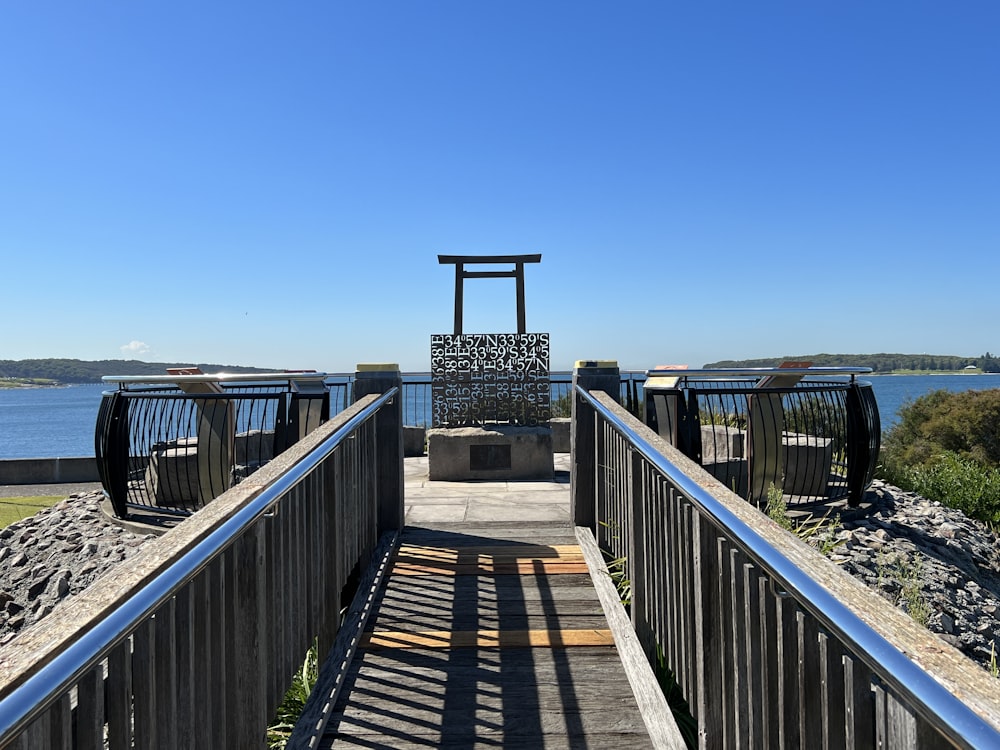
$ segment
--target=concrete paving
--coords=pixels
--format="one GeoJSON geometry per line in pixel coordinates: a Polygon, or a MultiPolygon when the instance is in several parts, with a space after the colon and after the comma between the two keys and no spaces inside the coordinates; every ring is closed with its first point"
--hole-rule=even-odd
{"type": "MultiPolygon", "coordinates": [[[[406,523],[416,525],[437,522],[546,521],[570,521],[570,453],[556,453],[554,460],[555,472],[553,481],[514,480],[510,481],[477,480],[473,481],[430,481],[428,477],[428,460],[426,456],[406,458],[404,464],[406,523]]],[[[100,489],[100,483],[35,485],[0,485],[0,497],[43,496],[63,496],[100,489]]]]}
{"type": "Polygon", "coordinates": [[[431,481],[428,477],[428,462],[426,456],[404,459],[406,522],[409,526],[438,522],[463,522],[558,521],[570,523],[570,454],[557,453],[554,460],[555,472],[554,481],[513,480],[431,481]]]}
{"type": "Polygon", "coordinates": [[[68,497],[72,494],[102,489],[101,482],[87,482],[82,483],[36,484],[10,484],[0,485],[0,498],[58,496],[68,497]]]}

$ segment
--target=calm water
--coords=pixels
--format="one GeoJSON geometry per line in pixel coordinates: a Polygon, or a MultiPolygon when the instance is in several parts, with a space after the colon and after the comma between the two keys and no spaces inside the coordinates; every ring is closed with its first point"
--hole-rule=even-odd
{"type": "MultiPolygon", "coordinates": [[[[97,384],[56,388],[0,389],[0,459],[42,457],[94,456],[94,428],[102,392],[108,386],[97,384]]],[[[994,375],[914,375],[870,377],[878,402],[883,428],[891,427],[897,420],[898,409],[906,402],[933,390],[942,389],[953,391],[1000,388],[1000,374],[994,375]]],[[[418,398],[429,402],[429,389],[418,398]]],[[[413,417],[407,413],[407,423],[413,423],[413,417]]]]}
{"type": "Polygon", "coordinates": [[[17,458],[94,456],[94,430],[102,392],[107,389],[106,385],[97,384],[52,388],[0,388],[0,459],[17,458]]]}
{"type": "Polygon", "coordinates": [[[977,374],[973,375],[896,375],[870,376],[862,379],[871,381],[878,405],[883,430],[887,429],[898,421],[897,415],[899,408],[907,402],[932,391],[944,389],[949,391],[980,390],[1000,388],[1000,374],[977,374]]]}

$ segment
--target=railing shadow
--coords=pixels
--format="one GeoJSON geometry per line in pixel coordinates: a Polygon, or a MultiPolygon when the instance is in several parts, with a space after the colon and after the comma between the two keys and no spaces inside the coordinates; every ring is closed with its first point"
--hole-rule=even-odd
{"type": "Polygon", "coordinates": [[[524,542],[454,532],[413,529],[421,540],[435,539],[421,547],[422,555],[408,554],[407,544],[395,557],[396,569],[379,592],[368,630],[380,638],[379,647],[362,650],[353,661],[326,732],[326,740],[349,735],[358,746],[385,747],[386,741],[431,747],[541,746],[542,736],[555,733],[572,736],[572,747],[588,747],[582,711],[586,701],[566,648],[534,648],[521,642],[528,631],[560,632],[569,617],[592,624],[604,615],[596,598],[589,604],[574,603],[568,616],[558,610],[576,576],[546,575],[545,558],[559,559],[558,550],[524,542]],[[421,574],[415,569],[427,556],[441,558],[421,574]],[[518,555],[529,555],[520,567],[511,561],[518,555]],[[491,548],[492,555],[479,555],[482,548],[491,548]]]}

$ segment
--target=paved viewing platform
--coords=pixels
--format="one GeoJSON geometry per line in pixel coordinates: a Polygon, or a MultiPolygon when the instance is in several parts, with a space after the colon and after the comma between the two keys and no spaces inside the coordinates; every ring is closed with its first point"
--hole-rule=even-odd
{"type": "Polygon", "coordinates": [[[475,480],[471,481],[431,481],[428,477],[428,456],[404,459],[406,525],[419,525],[435,523],[517,521],[562,522],[569,525],[570,454],[557,454],[554,461],[555,473],[553,481],[512,480],[508,481],[475,480]]]}
{"type": "MultiPolygon", "coordinates": [[[[491,481],[483,480],[460,482],[428,480],[428,456],[405,458],[404,463],[406,524],[422,524],[428,522],[502,521],[507,520],[569,522],[569,483],[570,455],[555,454],[555,475],[553,481],[491,481]]],[[[0,484],[0,498],[54,496],[101,490],[100,482],[48,484],[0,484]]]]}

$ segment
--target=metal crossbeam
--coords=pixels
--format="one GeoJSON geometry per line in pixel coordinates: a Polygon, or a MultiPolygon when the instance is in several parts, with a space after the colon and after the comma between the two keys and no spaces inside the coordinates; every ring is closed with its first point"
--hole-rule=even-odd
{"type": "Polygon", "coordinates": [[[524,263],[540,263],[541,254],[532,254],[528,255],[501,255],[467,256],[438,255],[439,264],[455,264],[455,305],[454,334],[462,334],[462,329],[464,298],[464,280],[475,278],[514,278],[516,282],[517,317],[518,333],[526,333],[526,323],[524,293],[524,263]],[[512,263],[516,266],[510,271],[467,271],[464,267],[468,264],[500,264],[502,263],[512,263]]]}

